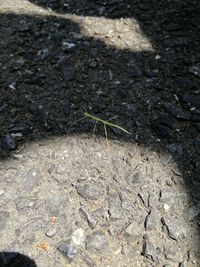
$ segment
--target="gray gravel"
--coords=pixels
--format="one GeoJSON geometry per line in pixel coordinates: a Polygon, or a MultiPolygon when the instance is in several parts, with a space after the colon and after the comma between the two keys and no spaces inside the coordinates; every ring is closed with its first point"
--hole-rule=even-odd
{"type": "Polygon", "coordinates": [[[134,143],[121,144],[117,141],[109,141],[109,147],[106,140],[93,137],[82,136],[76,137],[65,136],[44,141],[26,147],[21,153],[22,157],[18,159],[12,159],[2,162],[0,173],[2,187],[0,220],[1,242],[1,250],[8,249],[17,244],[17,251],[28,255],[35,260],[39,267],[52,266],[52,262],[63,267],[66,262],[72,266],[107,266],[109,261],[110,266],[135,266],[163,266],[168,263],[170,267],[188,264],[195,267],[194,258],[185,256],[189,254],[196,255],[198,251],[198,236],[191,220],[191,211],[190,202],[183,193],[184,187],[180,184],[171,183],[171,170],[178,171],[176,165],[173,161],[165,166],[161,163],[159,154],[148,152],[148,161],[147,155],[143,156],[140,147],[134,143]],[[132,169],[139,164],[143,179],[139,183],[129,186],[125,175],[116,180],[112,178],[119,174],[123,165],[123,172],[131,176],[132,169]],[[38,173],[37,187],[30,181],[32,190],[28,192],[20,180],[24,177],[33,177],[34,182],[38,173]],[[61,173],[70,178],[70,185],[64,185],[62,181],[53,178],[61,173]],[[7,178],[15,174],[15,186],[12,186],[7,178]],[[166,178],[163,180],[157,180],[157,172],[166,178]],[[111,168],[114,159],[118,162],[118,166],[111,168]],[[134,156],[130,156],[131,151],[134,151],[134,156]],[[45,248],[40,244],[46,242],[45,248]],[[88,155],[88,161],[85,160],[85,155],[88,155]],[[50,168],[57,171],[49,172],[50,168]],[[26,161],[26,168],[22,167],[26,161]],[[83,160],[85,164],[83,169],[82,165],[83,160]],[[85,180],[80,179],[80,174],[85,180]]]}

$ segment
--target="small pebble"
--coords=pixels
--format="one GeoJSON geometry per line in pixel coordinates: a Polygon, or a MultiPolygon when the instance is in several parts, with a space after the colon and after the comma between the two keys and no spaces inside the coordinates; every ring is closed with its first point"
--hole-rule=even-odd
{"type": "Polygon", "coordinates": [[[169,212],[170,207],[169,206],[168,204],[164,203],[163,206],[165,212],[169,212]]]}
{"type": "Polygon", "coordinates": [[[75,245],[79,246],[84,244],[85,239],[84,234],[84,230],[81,228],[79,228],[75,230],[72,235],[72,240],[75,245]]]}

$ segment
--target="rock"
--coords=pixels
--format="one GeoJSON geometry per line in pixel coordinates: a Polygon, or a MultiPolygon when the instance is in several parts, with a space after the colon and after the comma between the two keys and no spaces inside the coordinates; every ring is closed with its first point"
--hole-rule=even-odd
{"type": "Polygon", "coordinates": [[[90,256],[89,258],[89,255],[82,251],[81,254],[82,257],[84,261],[87,265],[89,267],[97,267],[97,266],[93,259],[92,260],[90,256]]]}
{"type": "Polygon", "coordinates": [[[141,243],[137,242],[133,243],[125,242],[122,244],[122,249],[121,253],[125,256],[129,258],[138,257],[141,255],[141,243]]]}
{"type": "MultiPolygon", "coordinates": [[[[59,235],[62,239],[64,235],[66,237],[73,235],[72,234],[73,222],[70,216],[69,217],[69,213],[68,209],[66,209],[66,213],[60,215],[59,218],[59,235]]],[[[62,212],[64,212],[63,209],[62,212]]]]}
{"type": "Polygon", "coordinates": [[[97,223],[97,222],[96,218],[89,213],[85,208],[80,208],[79,211],[83,216],[86,221],[88,222],[89,226],[93,229],[96,227],[97,223]]]}
{"type": "Polygon", "coordinates": [[[47,236],[51,238],[52,237],[56,235],[58,230],[58,225],[54,224],[53,224],[45,234],[47,236]]]}
{"type": "Polygon", "coordinates": [[[160,202],[170,204],[168,205],[172,205],[174,204],[174,200],[175,194],[174,192],[167,188],[163,188],[165,189],[161,190],[160,195],[160,202]]]}
{"type": "Polygon", "coordinates": [[[67,51],[72,51],[76,48],[76,44],[75,43],[63,42],[63,44],[62,45],[64,50],[67,51]]]}
{"type": "Polygon", "coordinates": [[[169,164],[173,157],[169,154],[168,153],[164,153],[166,154],[162,155],[161,159],[161,163],[165,166],[167,166],[169,164]]]}
{"type": "Polygon", "coordinates": [[[37,52],[37,56],[41,58],[41,60],[46,60],[44,59],[48,58],[49,54],[49,50],[47,47],[46,49],[40,50],[37,52]]]}
{"type": "Polygon", "coordinates": [[[68,184],[69,185],[71,181],[70,176],[69,178],[68,174],[57,174],[55,175],[54,176],[55,181],[56,180],[58,184],[64,184],[64,185],[68,184]]]}
{"type": "Polygon", "coordinates": [[[157,202],[157,198],[155,194],[151,193],[150,192],[148,199],[148,206],[151,208],[156,209],[156,207],[158,203],[157,202]]]}
{"type": "Polygon", "coordinates": [[[110,205],[108,212],[111,220],[116,220],[121,218],[122,214],[122,210],[120,206],[116,204],[112,203],[112,205],[110,205]]]}
{"type": "Polygon", "coordinates": [[[171,220],[174,219],[170,217],[170,219],[166,218],[162,218],[161,220],[163,224],[164,228],[163,230],[166,231],[169,237],[177,241],[178,241],[186,237],[186,229],[181,225],[179,221],[175,220],[177,219],[171,220]]]}
{"type": "Polygon", "coordinates": [[[54,176],[54,179],[60,184],[67,184],[65,183],[69,184],[71,181],[71,180],[67,171],[66,167],[64,163],[61,163],[57,166],[56,173],[54,176]]]}
{"type": "Polygon", "coordinates": [[[125,237],[126,237],[131,240],[134,240],[140,238],[141,232],[142,231],[141,226],[139,222],[133,221],[135,222],[130,223],[124,230],[125,237]]]}
{"type": "Polygon", "coordinates": [[[22,123],[12,124],[9,126],[9,133],[15,133],[13,134],[20,133],[25,134],[29,133],[31,129],[30,125],[26,124],[25,124],[21,122],[22,123]]]}
{"type": "Polygon", "coordinates": [[[166,146],[167,150],[169,153],[170,154],[174,156],[175,155],[179,158],[183,157],[185,153],[184,153],[182,144],[178,143],[173,143],[169,144],[166,146]]]}
{"type": "Polygon", "coordinates": [[[85,239],[84,234],[84,230],[81,228],[79,228],[75,230],[72,235],[72,240],[75,245],[79,246],[84,244],[85,239]]]}
{"type": "Polygon", "coordinates": [[[170,247],[164,246],[164,254],[166,259],[174,262],[180,262],[180,258],[179,251],[180,253],[179,249],[180,250],[177,246],[168,246],[170,247]]]}
{"type": "Polygon", "coordinates": [[[189,114],[185,111],[179,106],[177,106],[173,104],[169,103],[165,103],[164,105],[164,109],[170,114],[174,116],[176,119],[189,120],[190,118],[189,114]]]}
{"type": "Polygon", "coordinates": [[[127,176],[126,178],[126,182],[129,184],[134,184],[141,183],[142,179],[142,175],[138,172],[137,172],[132,175],[127,176]]]}
{"type": "Polygon", "coordinates": [[[102,202],[102,207],[98,208],[92,212],[92,216],[98,220],[102,218],[108,218],[108,213],[107,204],[105,201],[103,204],[102,202]]]}
{"type": "Polygon", "coordinates": [[[23,138],[23,134],[19,132],[20,133],[11,133],[10,135],[13,139],[18,140],[23,139],[22,136],[23,138]]]}
{"type": "Polygon", "coordinates": [[[26,69],[25,72],[25,74],[29,75],[27,76],[31,76],[35,73],[34,72],[28,69],[26,69]]]}
{"type": "Polygon", "coordinates": [[[66,173],[66,166],[65,168],[64,164],[59,164],[57,167],[56,173],[58,174],[62,174],[66,173]]]}
{"type": "Polygon", "coordinates": [[[96,61],[92,61],[89,65],[89,67],[93,69],[97,67],[97,65],[98,65],[96,61]]]}
{"type": "Polygon", "coordinates": [[[62,241],[57,248],[68,260],[70,262],[75,258],[76,258],[79,252],[79,251],[76,245],[74,244],[69,240],[65,241],[62,241]]]}
{"type": "Polygon", "coordinates": [[[123,209],[127,211],[132,211],[130,210],[134,209],[134,205],[131,200],[127,199],[123,199],[121,204],[122,208],[123,209]]]}
{"type": "Polygon", "coordinates": [[[72,31],[71,34],[75,39],[79,39],[80,40],[84,38],[84,35],[82,33],[78,32],[76,32],[72,31]]]}
{"type": "Polygon", "coordinates": [[[72,79],[74,76],[74,70],[73,68],[69,66],[69,58],[66,56],[62,56],[59,60],[57,64],[57,68],[60,70],[62,77],[68,79],[72,79]]]}
{"type": "Polygon", "coordinates": [[[23,243],[27,245],[32,245],[35,241],[35,237],[34,233],[27,233],[25,237],[25,239],[23,243]]]}
{"type": "Polygon", "coordinates": [[[192,221],[196,219],[200,214],[200,204],[198,204],[196,205],[190,206],[185,212],[186,218],[190,221],[192,221]]]}
{"type": "Polygon", "coordinates": [[[71,67],[62,66],[61,69],[61,71],[63,78],[70,79],[72,79],[74,76],[75,72],[73,68],[71,67]]]}
{"type": "Polygon", "coordinates": [[[14,81],[9,84],[9,89],[10,89],[14,91],[15,91],[17,86],[17,81],[14,81]]]}
{"type": "Polygon", "coordinates": [[[155,210],[152,209],[147,216],[145,222],[145,227],[146,231],[149,231],[156,230],[157,226],[157,217],[158,215],[155,210]]]}
{"type": "Polygon", "coordinates": [[[61,209],[63,212],[63,209],[67,206],[68,202],[68,197],[66,195],[57,196],[53,197],[52,197],[48,199],[47,198],[46,205],[47,211],[49,215],[50,216],[54,216],[58,217],[60,215],[61,209]]]}
{"type": "Polygon", "coordinates": [[[32,197],[21,197],[15,201],[16,207],[18,211],[23,211],[24,209],[24,211],[28,209],[34,209],[36,206],[37,202],[37,198],[34,196],[32,197]]]}
{"type": "MultiPolygon", "coordinates": [[[[54,172],[55,168],[55,164],[50,164],[48,168],[48,173],[51,174],[54,172]]],[[[52,157],[54,157],[53,155],[52,157]]],[[[51,156],[50,155],[50,157],[51,157],[51,156]]]]}
{"type": "Polygon", "coordinates": [[[15,138],[10,137],[12,136],[8,134],[6,136],[2,138],[1,142],[1,146],[3,150],[12,151],[10,150],[15,150],[17,147],[17,145],[14,139],[15,138]]]}
{"type": "Polygon", "coordinates": [[[195,76],[199,76],[200,78],[200,63],[197,64],[189,67],[189,72],[193,73],[195,76]]]}
{"type": "Polygon", "coordinates": [[[5,211],[0,211],[0,231],[4,230],[7,224],[8,220],[10,216],[9,212],[5,211]]]}
{"type": "Polygon", "coordinates": [[[102,196],[102,192],[99,187],[93,184],[83,184],[85,185],[78,184],[76,187],[76,189],[79,195],[80,195],[86,199],[93,200],[97,200],[102,196]]]}
{"type": "Polygon", "coordinates": [[[156,259],[156,252],[153,244],[148,240],[144,240],[142,255],[153,261],[157,260],[156,259]]]}
{"type": "Polygon", "coordinates": [[[163,205],[163,208],[165,212],[169,212],[170,209],[169,204],[168,206],[165,202],[163,205]]]}
{"type": "Polygon", "coordinates": [[[23,182],[23,188],[28,191],[31,192],[38,184],[40,180],[40,175],[37,170],[32,170],[24,177],[23,182]]]}
{"type": "Polygon", "coordinates": [[[96,231],[87,237],[86,246],[87,250],[92,252],[95,253],[100,253],[108,251],[109,247],[108,241],[105,235],[102,231],[96,231]]]}

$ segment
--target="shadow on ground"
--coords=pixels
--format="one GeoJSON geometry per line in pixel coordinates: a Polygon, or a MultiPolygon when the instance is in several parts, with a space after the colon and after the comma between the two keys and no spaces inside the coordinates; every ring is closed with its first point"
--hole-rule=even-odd
{"type": "Polygon", "coordinates": [[[1,252],[0,255],[0,266],[3,267],[22,267],[37,267],[34,261],[28,257],[22,254],[14,252],[1,252]]]}
{"type": "MultiPolygon", "coordinates": [[[[54,16],[46,17],[21,14],[1,14],[0,21],[1,73],[0,119],[2,144],[1,151],[1,157],[8,157],[11,149],[16,153],[17,145],[22,145],[30,141],[68,133],[70,128],[71,133],[92,133],[94,122],[87,119],[71,124],[83,117],[83,107],[92,114],[105,119],[117,116],[113,122],[131,131],[133,135],[129,136],[113,128],[108,129],[108,137],[123,140],[132,140],[143,146],[172,155],[184,177],[186,187],[190,188],[191,201],[197,205],[200,198],[200,100],[199,90],[200,80],[200,54],[199,50],[200,34],[200,4],[196,1],[128,1],[122,1],[67,1],[68,5],[58,5],[56,1],[31,1],[44,7],[50,7],[60,13],[73,13],[83,16],[98,16],[113,19],[122,17],[137,19],[143,33],[153,45],[154,52],[148,51],[137,52],[119,49],[108,45],[103,41],[84,35],[80,25],[71,20],[54,16]],[[70,43],[63,46],[63,41],[70,43]]],[[[97,134],[105,134],[102,126],[97,126],[97,134]]]]}

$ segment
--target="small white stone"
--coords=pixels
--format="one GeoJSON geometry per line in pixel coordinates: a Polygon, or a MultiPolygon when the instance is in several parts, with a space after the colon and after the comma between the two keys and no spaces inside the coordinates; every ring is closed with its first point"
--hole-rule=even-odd
{"type": "Polygon", "coordinates": [[[119,248],[113,253],[116,255],[120,254],[121,252],[121,248],[119,248]]]}
{"type": "Polygon", "coordinates": [[[163,206],[165,212],[168,212],[170,208],[169,205],[168,206],[165,202],[163,206]]]}
{"type": "Polygon", "coordinates": [[[57,225],[53,224],[45,234],[47,235],[45,236],[51,237],[55,236],[57,232],[57,227],[58,229],[57,225]]]}
{"type": "Polygon", "coordinates": [[[34,202],[29,202],[28,206],[30,207],[34,206],[34,202]]]}
{"type": "Polygon", "coordinates": [[[77,46],[75,45],[77,44],[67,42],[63,42],[63,45],[64,49],[68,49],[69,50],[77,46]]]}
{"type": "Polygon", "coordinates": [[[11,133],[10,135],[14,138],[18,137],[22,137],[23,135],[23,134],[19,132],[17,133],[11,133]]]}
{"type": "Polygon", "coordinates": [[[161,59],[161,56],[160,55],[156,55],[155,58],[157,60],[161,59]]]}
{"type": "Polygon", "coordinates": [[[79,228],[75,230],[72,235],[72,240],[75,245],[83,245],[84,243],[85,238],[84,235],[84,230],[81,228],[79,228]]]}

